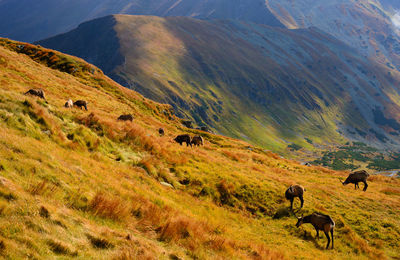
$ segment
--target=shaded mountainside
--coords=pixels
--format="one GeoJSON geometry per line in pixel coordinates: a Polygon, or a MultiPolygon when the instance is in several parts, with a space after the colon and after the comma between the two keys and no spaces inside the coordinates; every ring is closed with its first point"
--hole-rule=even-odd
{"type": "Polygon", "coordinates": [[[34,45],[0,39],[0,256],[9,259],[33,258],[130,259],[332,259],[390,259],[400,255],[399,180],[380,176],[370,176],[367,193],[339,184],[338,178],[344,179],[348,173],[332,171],[321,167],[305,166],[250,145],[245,142],[182,127],[178,119],[171,114],[169,106],[156,103],[110,80],[97,68],[80,59],[34,45]],[[335,222],[335,250],[324,250],[326,239],[315,240],[315,230],[308,224],[296,229],[296,219],[288,213],[284,193],[287,187],[295,182],[306,187],[304,208],[300,213],[309,214],[315,211],[330,215],[335,222]],[[205,139],[205,146],[193,148],[182,147],[171,140],[181,133],[202,135],[205,139]],[[64,108],[64,102],[69,98],[87,100],[89,111],[64,108]],[[31,88],[43,88],[47,101],[22,94],[31,88]],[[130,112],[134,117],[134,122],[117,122],[117,116],[130,112]],[[158,136],[158,127],[164,127],[165,136],[158,136]]]}
{"type": "Polygon", "coordinates": [[[366,58],[336,39],[315,28],[290,30],[234,21],[205,21],[182,17],[176,18],[165,18],[142,16],[116,15],[98,19],[82,24],[73,31],[38,42],[38,44],[80,57],[108,71],[108,75],[123,85],[160,102],[171,104],[178,115],[194,119],[198,125],[206,124],[225,135],[243,139],[281,152],[292,142],[310,148],[344,141],[348,139],[361,141],[379,147],[398,148],[400,126],[399,121],[400,103],[398,86],[400,74],[366,58]],[[113,35],[113,37],[104,37],[102,32],[113,35]],[[119,57],[110,63],[110,57],[119,57]],[[105,51],[100,50],[99,46],[105,46],[105,51]]]}
{"type": "Polygon", "coordinates": [[[267,2],[269,8],[282,23],[288,28],[306,28],[311,26],[315,26],[351,46],[364,55],[370,57],[389,68],[400,68],[400,35],[391,18],[393,17],[395,8],[399,8],[399,1],[381,0],[335,0],[315,1],[301,0],[297,1],[285,0],[281,1],[269,0],[267,2]]]}
{"type": "Polygon", "coordinates": [[[35,1],[25,0],[18,1],[10,0],[2,0],[0,4],[0,36],[7,37],[17,40],[33,41],[42,39],[71,30],[83,22],[107,15],[118,14],[167,16],[184,16],[203,19],[230,19],[246,21],[280,27],[285,27],[293,29],[316,27],[332,35],[366,55],[389,67],[400,68],[400,35],[392,20],[396,12],[400,8],[399,1],[387,0],[329,0],[321,1],[297,0],[192,0],[124,0],[120,1],[104,0],[92,0],[80,1],[74,0],[58,2],[47,0],[39,0],[35,1]]]}
{"type": "Polygon", "coordinates": [[[104,16],[114,14],[150,15],[163,16],[186,16],[207,19],[219,18],[220,19],[231,19],[246,20],[276,26],[283,26],[279,21],[269,10],[266,6],[263,0],[176,0],[124,0],[120,1],[106,0],[88,0],[84,1],[78,0],[63,1],[41,0],[32,1],[28,0],[15,1],[13,0],[4,0],[0,2],[0,36],[18,40],[28,41],[31,42],[49,37],[73,29],[79,24],[85,21],[104,16]]]}

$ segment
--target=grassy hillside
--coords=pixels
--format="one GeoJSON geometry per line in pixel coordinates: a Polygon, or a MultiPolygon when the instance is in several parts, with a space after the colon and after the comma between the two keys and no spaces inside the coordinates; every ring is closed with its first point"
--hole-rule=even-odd
{"type": "Polygon", "coordinates": [[[38,42],[41,45],[84,58],[103,69],[105,73],[123,85],[159,102],[171,104],[179,116],[189,118],[199,125],[207,125],[223,135],[241,139],[281,153],[288,153],[291,144],[309,150],[318,150],[322,147],[334,144],[344,144],[348,140],[364,142],[372,146],[388,149],[398,149],[400,142],[399,91],[396,87],[400,81],[400,75],[397,71],[386,68],[366,58],[334,38],[314,28],[301,30],[288,30],[235,21],[205,21],[182,17],[165,18],[144,16],[116,15],[98,19],[82,24],[73,31],[38,42]]]}
{"type": "Polygon", "coordinates": [[[380,176],[371,176],[368,192],[354,191],[351,186],[343,187],[337,179],[347,175],[343,172],[336,172],[320,167],[308,167],[259,149],[241,141],[183,128],[168,106],[158,104],[120,86],[106,77],[95,67],[79,59],[32,45],[0,39],[0,255],[10,259],[26,258],[129,259],[288,259],[292,258],[309,259],[386,259],[399,257],[400,251],[400,199],[399,180],[380,176]],[[288,205],[284,198],[284,190],[293,182],[306,186],[304,214],[319,211],[330,215],[336,221],[335,250],[324,250],[326,239],[314,240],[315,232],[311,226],[295,227],[296,219],[292,216],[284,216],[288,205]],[[205,147],[191,148],[180,146],[171,140],[179,133],[202,134],[206,141],[205,147]],[[63,108],[63,104],[68,98],[89,100],[89,111],[63,108]],[[22,94],[30,88],[43,88],[48,102],[22,94]],[[127,111],[135,116],[134,122],[117,122],[116,118],[127,111]],[[167,134],[162,137],[158,136],[158,127],[163,127],[167,134]],[[163,185],[159,182],[170,183],[174,188],[163,185]]]}

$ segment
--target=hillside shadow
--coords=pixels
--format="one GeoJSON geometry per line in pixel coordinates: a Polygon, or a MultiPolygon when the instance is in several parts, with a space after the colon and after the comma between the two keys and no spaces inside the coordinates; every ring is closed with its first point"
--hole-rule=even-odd
{"type": "MultiPolygon", "coordinates": [[[[319,240],[321,240],[325,237],[325,235],[321,235],[321,230],[320,233],[320,237],[319,239],[316,237],[316,233],[315,230],[309,232],[306,230],[303,231],[305,232],[300,231],[298,237],[305,241],[309,241],[313,243],[315,247],[321,250],[323,250],[325,247],[321,245],[320,246],[319,240]]],[[[324,242],[327,243],[327,241],[324,242]]],[[[326,238],[325,239],[326,241],[326,238]]]]}

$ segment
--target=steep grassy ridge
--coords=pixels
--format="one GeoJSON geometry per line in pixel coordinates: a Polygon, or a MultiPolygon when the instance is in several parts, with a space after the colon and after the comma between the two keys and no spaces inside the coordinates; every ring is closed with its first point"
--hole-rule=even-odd
{"type": "Polygon", "coordinates": [[[400,141],[398,134],[400,128],[399,121],[399,74],[367,59],[337,40],[315,28],[296,30],[279,29],[250,23],[230,21],[204,21],[188,18],[165,18],[141,16],[116,15],[102,18],[85,23],[71,32],[38,42],[39,44],[81,57],[106,70],[107,74],[122,84],[160,102],[171,104],[179,116],[193,118],[199,125],[206,124],[225,135],[246,140],[281,153],[293,142],[310,150],[335,143],[343,143],[347,139],[362,141],[374,146],[396,149],[400,141]],[[113,31],[114,37],[104,38],[102,32],[113,31]],[[109,62],[108,57],[119,57],[119,63],[109,62]],[[108,48],[98,48],[99,44],[108,48]]]}
{"type": "Polygon", "coordinates": [[[337,179],[346,174],[317,167],[306,167],[251,146],[241,141],[182,128],[179,122],[169,111],[169,106],[155,103],[130,90],[125,89],[104,76],[101,71],[79,59],[32,45],[0,39],[0,254],[7,258],[14,258],[143,259],[227,259],[280,259],[297,257],[306,259],[375,258],[383,259],[398,256],[400,246],[399,213],[399,180],[378,176],[371,177],[368,192],[354,191],[352,187],[343,187],[337,179]],[[286,186],[298,182],[306,187],[304,214],[317,210],[329,214],[336,221],[335,250],[323,250],[326,239],[314,240],[315,232],[310,226],[294,227],[296,218],[283,216],[288,205],[283,196],[286,186]],[[191,149],[172,142],[173,136],[184,132],[202,134],[206,140],[206,146],[191,149]],[[63,104],[68,98],[89,100],[89,111],[63,108],[63,104]],[[46,93],[47,102],[23,94],[27,89],[41,87],[46,93]],[[117,116],[129,112],[135,116],[134,122],[117,122],[117,116]],[[160,126],[166,130],[166,136],[159,137],[157,131],[160,126]],[[174,188],[161,185],[160,181],[171,183],[174,188]]]}

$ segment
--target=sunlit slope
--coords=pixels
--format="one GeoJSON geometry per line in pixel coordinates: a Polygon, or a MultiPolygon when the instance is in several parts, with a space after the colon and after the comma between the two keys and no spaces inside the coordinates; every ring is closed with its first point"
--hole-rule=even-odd
{"type": "Polygon", "coordinates": [[[189,148],[174,143],[171,138],[181,133],[195,134],[191,130],[182,128],[167,106],[155,103],[114,83],[93,66],[79,59],[35,46],[1,39],[0,44],[0,176],[0,254],[7,258],[29,258],[132,259],[193,259],[275,259],[296,257],[307,259],[377,258],[382,259],[399,256],[400,239],[399,220],[400,203],[399,181],[391,178],[372,176],[367,192],[354,191],[352,186],[344,187],[337,180],[347,174],[316,167],[306,167],[251,146],[241,141],[199,132],[206,140],[205,147],[189,148]],[[299,183],[306,188],[304,214],[319,211],[330,215],[336,222],[334,250],[324,250],[326,239],[314,240],[315,232],[311,226],[295,227],[296,218],[275,214],[289,205],[284,199],[284,190],[292,183],[299,183]],[[89,100],[88,112],[77,109],[67,109],[62,106],[68,98],[89,100]],[[30,88],[43,88],[48,102],[22,94],[30,88]],[[123,113],[133,113],[135,122],[117,122],[116,118],[123,113]],[[158,127],[163,127],[167,133],[164,137],[158,137],[158,127]],[[170,183],[174,188],[163,186],[160,182],[170,183]]]}
{"type": "Polygon", "coordinates": [[[399,96],[397,87],[399,80],[398,72],[385,68],[364,57],[341,42],[315,28],[300,30],[281,29],[235,21],[204,21],[183,17],[175,18],[117,15],[102,18],[85,23],[73,31],[39,42],[39,44],[81,57],[104,69],[107,74],[122,84],[160,102],[171,104],[179,116],[191,118],[199,125],[208,125],[218,132],[231,137],[240,138],[273,150],[283,152],[292,142],[310,149],[334,143],[344,143],[347,139],[362,141],[374,146],[397,149],[399,141],[399,96]]]}

